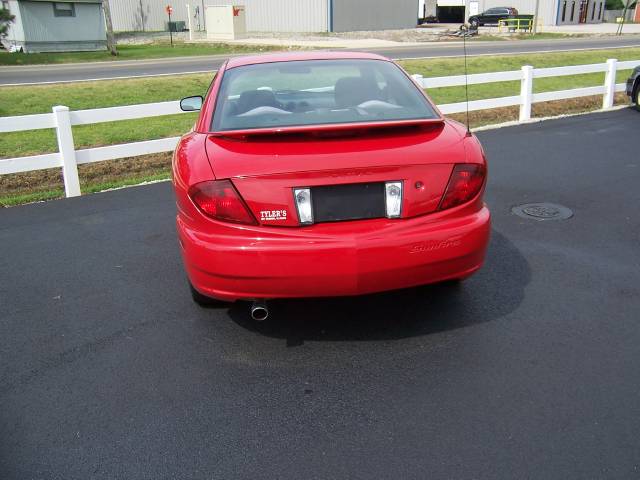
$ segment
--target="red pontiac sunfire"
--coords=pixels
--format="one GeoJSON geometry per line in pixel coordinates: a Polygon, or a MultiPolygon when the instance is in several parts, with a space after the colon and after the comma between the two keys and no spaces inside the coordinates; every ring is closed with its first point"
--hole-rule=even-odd
{"type": "MultiPolygon", "coordinates": [[[[180,102],[183,110],[201,110],[193,130],[181,138],[173,157],[173,180],[177,201],[177,228],[185,266],[196,302],[202,304],[243,299],[258,302],[274,298],[356,295],[466,278],[483,264],[490,231],[490,213],[482,199],[488,170],[480,142],[459,123],[444,118],[423,91],[397,64],[383,57],[364,53],[309,52],[253,56],[231,59],[220,68],[205,97],[187,97],[180,102]]],[[[266,318],[266,307],[258,307],[254,318],[266,318]]]]}

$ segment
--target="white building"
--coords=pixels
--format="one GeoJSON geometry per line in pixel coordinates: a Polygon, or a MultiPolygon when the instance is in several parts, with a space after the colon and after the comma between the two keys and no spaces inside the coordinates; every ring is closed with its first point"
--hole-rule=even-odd
{"type": "Polygon", "coordinates": [[[168,19],[165,8],[169,3],[173,8],[172,21],[184,22],[187,26],[187,3],[192,17],[191,22],[193,30],[206,30],[204,10],[207,5],[245,5],[246,25],[248,31],[281,32],[315,32],[396,29],[397,28],[413,28],[417,25],[416,0],[109,0],[114,30],[119,31],[166,31],[168,19]]]}
{"type": "MultiPolygon", "coordinates": [[[[465,12],[468,7],[467,17],[487,10],[494,7],[512,7],[517,9],[520,14],[534,15],[535,11],[536,0],[418,0],[418,14],[420,18],[431,16],[436,16],[441,23],[462,23],[465,18],[465,12]]],[[[589,23],[602,23],[605,7],[605,0],[539,0],[538,16],[541,25],[555,25],[589,23]]]]}
{"type": "Polygon", "coordinates": [[[10,23],[6,39],[1,40],[6,49],[13,48],[25,52],[83,51],[106,50],[106,35],[104,18],[100,0],[66,0],[62,2],[54,2],[42,0],[7,0],[2,2],[4,7],[9,9],[10,14],[15,16],[14,22],[10,23]]]}

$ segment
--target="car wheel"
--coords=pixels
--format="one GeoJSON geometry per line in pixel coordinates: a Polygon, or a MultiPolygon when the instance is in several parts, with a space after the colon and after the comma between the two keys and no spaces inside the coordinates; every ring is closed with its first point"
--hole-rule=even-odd
{"type": "Polygon", "coordinates": [[[189,286],[191,293],[193,301],[197,304],[202,307],[223,307],[228,305],[230,303],[210,297],[204,295],[197,291],[189,281],[189,286]]]}
{"type": "Polygon", "coordinates": [[[473,19],[470,23],[471,27],[475,29],[477,29],[479,25],[479,23],[477,19],[473,19]]]}
{"type": "Polygon", "coordinates": [[[634,102],[636,110],[640,111],[640,82],[636,87],[634,95],[634,102]]]}

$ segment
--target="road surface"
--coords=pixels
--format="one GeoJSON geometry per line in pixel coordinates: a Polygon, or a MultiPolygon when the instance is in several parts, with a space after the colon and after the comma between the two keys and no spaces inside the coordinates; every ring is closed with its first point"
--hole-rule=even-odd
{"type": "Polygon", "coordinates": [[[638,112],[627,109],[480,132],[491,165],[486,199],[493,213],[493,233],[486,266],[459,287],[436,286],[353,299],[282,301],[272,305],[273,322],[251,323],[246,303],[227,309],[202,309],[191,303],[176,242],[171,184],[164,183],[0,210],[0,479],[264,479],[391,478],[414,479],[528,478],[553,479],[638,478],[640,443],[640,232],[637,139],[638,112]],[[576,213],[570,220],[541,222],[512,215],[512,205],[546,200],[568,206],[576,213]]]}
{"type": "MultiPolygon", "coordinates": [[[[210,72],[218,68],[229,55],[187,57],[132,61],[99,62],[89,63],[9,67],[3,66],[0,70],[0,85],[56,82],[160,75],[203,72],[210,72]]],[[[467,47],[469,55],[490,55],[575,50],[632,47],[640,47],[640,36],[624,36],[620,37],[582,38],[548,40],[469,42],[467,47]]],[[[394,59],[424,57],[462,56],[462,45],[458,42],[444,42],[436,44],[432,43],[421,46],[382,48],[368,50],[394,59]]]]}

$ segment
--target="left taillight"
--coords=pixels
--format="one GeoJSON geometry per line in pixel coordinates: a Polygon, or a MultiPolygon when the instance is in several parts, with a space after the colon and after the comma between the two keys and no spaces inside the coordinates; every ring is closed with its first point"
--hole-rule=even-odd
{"type": "Polygon", "coordinates": [[[445,192],[441,200],[439,210],[449,209],[467,202],[471,200],[478,194],[482,187],[485,180],[486,172],[485,166],[481,164],[455,164],[445,192]]]}
{"type": "Polygon", "coordinates": [[[206,181],[193,185],[189,190],[189,196],[200,211],[212,218],[220,221],[254,225],[258,224],[230,180],[217,180],[215,181],[206,181]]]}

